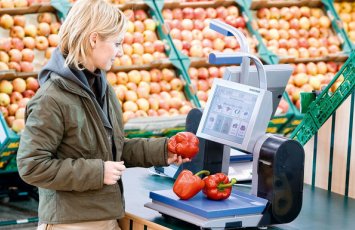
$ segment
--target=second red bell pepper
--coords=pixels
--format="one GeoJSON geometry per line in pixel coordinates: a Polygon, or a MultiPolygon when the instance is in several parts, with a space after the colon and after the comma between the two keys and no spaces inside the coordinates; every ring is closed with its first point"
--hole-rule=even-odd
{"type": "Polygon", "coordinates": [[[173,153],[180,155],[183,158],[193,158],[199,151],[199,139],[193,133],[187,132],[179,132],[174,136],[169,139],[168,144],[168,150],[173,153]]]}
{"type": "Polygon", "coordinates": [[[187,200],[191,198],[204,188],[205,184],[205,183],[199,176],[199,175],[204,174],[209,175],[210,173],[209,171],[205,170],[203,170],[199,172],[194,175],[191,171],[184,169],[179,175],[174,184],[173,189],[174,193],[181,199],[183,200],[187,200]]]}
{"type": "Polygon", "coordinates": [[[234,184],[238,181],[234,178],[232,178],[230,182],[228,176],[223,173],[217,173],[212,175],[211,175],[204,178],[203,181],[205,182],[205,186],[203,190],[203,192],[207,197],[208,198],[212,200],[222,200],[226,199],[230,196],[232,189],[233,184],[234,184]]]}

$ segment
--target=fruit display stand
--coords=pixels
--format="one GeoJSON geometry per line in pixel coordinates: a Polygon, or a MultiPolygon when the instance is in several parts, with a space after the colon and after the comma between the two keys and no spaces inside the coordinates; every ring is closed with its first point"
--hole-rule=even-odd
{"type": "Polygon", "coordinates": [[[170,37],[173,45],[178,52],[181,60],[190,59],[191,64],[195,64],[207,65],[207,58],[209,53],[214,52],[231,52],[239,50],[239,45],[237,41],[234,37],[225,37],[208,28],[209,20],[216,18],[226,22],[243,31],[248,41],[251,53],[256,54],[256,40],[247,29],[243,15],[239,5],[239,1],[232,0],[222,1],[207,1],[185,2],[171,0],[163,1],[157,0],[156,2],[157,11],[161,11],[161,21],[170,37]]]}
{"type": "MultiPolygon", "coordinates": [[[[290,133],[300,124],[302,120],[304,115],[300,112],[300,92],[306,92],[319,91],[328,85],[344,63],[345,62],[336,62],[330,61],[328,62],[318,62],[298,63],[294,64],[294,71],[286,87],[286,91],[291,101],[291,107],[293,107],[294,113],[294,117],[287,122],[280,132],[285,135],[290,133]]],[[[335,85],[330,89],[335,90],[335,85]]],[[[338,82],[343,79],[338,79],[337,82],[338,82]]]]}
{"type": "Polygon", "coordinates": [[[351,197],[355,198],[354,181],[355,172],[354,169],[354,150],[351,146],[354,141],[354,113],[355,65],[355,52],[353,52],[347,61],[342,67],[331,82],[309,106],[308,110],[301,123],[291,135],[295,139],[305,146],[306,153],[305,178],[305,182],[325,189],[351,197]]]}
{"type": "Polygon", "coordinates": [[[253,18],[255,20],[248,20],[248,27],[253,33],[259,41],[267,47],[268,51],[260,54],[262,59],[268,63],[272,64],[281,63],[303,63],[311,61],[345,61],[347,58],[352,47],[344,33],[337,25],[338,21],[334,20],[335,17],[333,13],[332,6],[327,0],[291,1],[244,1],[245,12],[249,18],[253,18]]]}
{"type": "MultiPolygon", "coordinates": [[[[262,49],[255,37],[247,31],[243,9],[239,6],[239,1],[230,0],[228,1],[205,1],[191,2],[169,1],[155,1],[157,9],[157,11],[161,11],[161,23],[165,29],[164,31],[169,38],[170,44],[175,49],[178,54],[182,65],[186,68],[187,78],[186,82],[191,83],[192,91],[195,91],[202,108],[208,99],[208,92],[211,86],[214,77],[223,77],[223,67],[209,65],[206,58],[210,52],[231,52],[239,50],[239,45],[237,41],[234,37],[223,37],[208,28],[208,20],[216,17],[229,23],[242,30],[247,38],[251,52],[255,54],[257,50],[262,49]],[[191,34],[187,30],[192,30],[191,34]],[[192,46],[193,42],[197,43],[192,46]],[[200,47],[201,49],[195,48],[200,47]]],[[[269,132],[277,133],[293,116],[293,110],[289,104],[289,99],[285,99],[282,103],[291,108],[283,111],[278,110],[276,115],[270,123],[269,132]]]]}
{"type": "MultiPolygon", "coordinates": [[[[155,12],[155,7],[153,1],[144,1],[134,6],[135,11],[131,11],[129,7],[123,7],[122,10],[126,15],[133,14],[134,18],[130,18],[132,27],[129,32],[125,37],[123,47],[125,55],[119,58],[119,64],[113,67],[111,71],[117,74],[117,83],[124,81],[124,72],[128,73],[128,78],[127,87],[131,91],[135,91],[132,81],[138,86],[137,91],[137,98],[132,98],[133,102],[138,102],[138,111],[133,107],[134,113],[124,110],[128,107],[124,104],[130,99],[123,95],[118,96],[123,105],[123,114],[125,125],[125,132],[127,137],[140,137],[163,136],[167,129],[173,130],[175,129],[180,130],[184,123],[170,122],[175,119],[174,116],[170,118],[164,116],[171,115],[186,114],[193,107],[198,107],[199,103],[195,94],[191,89],[186,79],[184,71],[178,58],[176,52],[169,42],[169,38],[164,31],[163,27],[159,21],[159,13],[155,12]],[[156,41],[148,39],[154,35],[149,36],[147,30],[143,31],[144,36],[144,40],[133,42],[137,37],[138,30],[141,23],[138,22],[140,17],[151,17],[151,22],[147,23],[148,19],[144,19],[146,29],[149,27],[156,30],[156,41]],[[164,52],[160,57],[153,59],[144,59],[144,55],[148,56],[152,52],[150,43],[159,41],[160,45],[159,51],[164,52]],[[143,59],[133,58],[134,54],[138,54],[142,55],[143,59]],[[138,42],[142,43],[143,53],[137,48],[139,48],[138,42]],[[131,76],[133,71],[138,75],[139,70],[141,77],[137,76],[131,76]],[[143,105],[149,100],[148,106],[143,105]],[[164,94],[164,99],[160,97],[164,94]],[[155,23],[154,27],[150,24],[155,23]],[[127,62],[130,58],[132,60],[127,62]],[[133,47],[133,51],[130,47],[133,47]]],[[[156,55],[157,51],[152,54],[156,55]]],[[[131,102],[127,102],[134,106],[131,102]]]]}

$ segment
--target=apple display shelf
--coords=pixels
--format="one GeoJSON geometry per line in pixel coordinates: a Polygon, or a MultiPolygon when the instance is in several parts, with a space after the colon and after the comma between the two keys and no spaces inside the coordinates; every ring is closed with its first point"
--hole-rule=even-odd
{"type": "MultiPolygon", "coordinates": [[[[197,156],[189,163],[179,167],[166,167],[159,172],[171,177],[176,178],[180,171],[185,168],[195,172],[203,169],[208,170],[212,173],[222,172],[227,173],[230,163],[230,152],[231,148],[241,151],[248,155],[252,153],[252,185],[251,194],[240,191],[233,186],[231,195],[227,200],[217,201],[208,200],[201,192],[190,200],[184,201],[179,199],[171,189],[150,192],[151,202],[144,205],[161,213],[193,224],[203,229],[215,229],[253,227],[262,227],[277,224],[289,223],[297,217],[302,207],[304,166],[304,150],[299,142],[280,136],[265,133],[269,121],[276,108],[274,104],[279,102],[279,94],[285,86],[292,72],[288,66],[281,66],[277,65],[267,68],[273,71],[280,69],[280,80],[270,80],[264,67],[258,58],[245,52],[232,53],[210,54],[209,62],[213,64],[241,64],[241,70],[231,69],[226,71],[224,78],[215,80],[211,90],[210,96],[203,111],[199,109],[192,109],[186,119],[186,130],[195,133],[200,139],[200,150],[197,156]],[[254,61],[257,69],[249,68],[249,58],[254,61]],[[260,81],[248,80],[250,76],[258,77],[260,81]],[[243,62],[248,59],[247,65],[243,62]]],[[[226,36],[236,36],[239,41],[245,39],[241,32],[234,28],[217,20],[211,20],[209,27],[226,36]]]]}

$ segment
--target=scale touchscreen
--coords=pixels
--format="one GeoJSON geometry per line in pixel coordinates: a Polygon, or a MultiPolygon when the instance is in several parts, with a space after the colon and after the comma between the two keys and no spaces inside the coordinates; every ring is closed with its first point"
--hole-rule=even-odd
{"type": "Polygon", "coordinates": [[[253,94],[217,85],[211,103],[202,132],[210,135],[240,144],[243,142],[254,108],[255,104],[257,100],[257,96],[253,94]]]}

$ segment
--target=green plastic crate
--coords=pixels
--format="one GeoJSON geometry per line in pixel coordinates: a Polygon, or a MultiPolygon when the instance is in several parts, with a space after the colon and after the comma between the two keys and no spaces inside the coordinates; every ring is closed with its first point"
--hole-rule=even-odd
{"type": "Polygon", "coordinates": [[[350,94],[354,92],[355,84],[355,51],[353,51],[348,59],[341,69],[329,84],[316,99],[316,100],[311,103],[307,112],[304,117],[302,122],[297,128],[291,135],[292,138],[300,141],[300,143],[304,145],[326,121],[346,99],[350,94]],[[337,89],[333,92],[330,91],[331,87],[335,84],[337,80],[340,76],[344,76],[344,81],[340,83],[337,89]]]}
{"type": "Polygon", "coordinates": [[[20,138],[19,135],[12,131],[8,126],[2,114],[0,114],[0,173],[1,173],[8,170],[6,169],[9,168],[13,159],[15,158],[17,149],[18,149],[19,143],[20,138]]]}
{"type": "Polygon", "coordinates": [[[64,20],[66,17],[72,5],[68,0],[51,0],[50,2],[51,6],[53,6],[57,11],[57,15],[58,15],[60,19],[64,20]]]}

